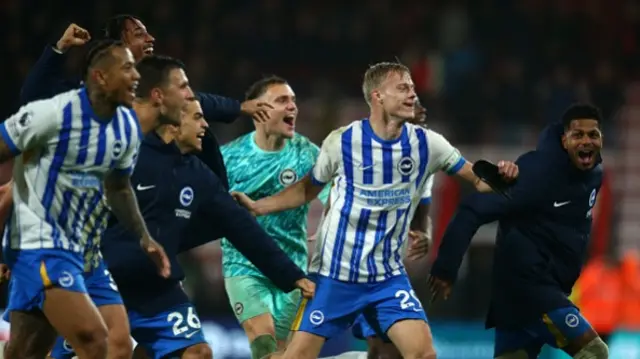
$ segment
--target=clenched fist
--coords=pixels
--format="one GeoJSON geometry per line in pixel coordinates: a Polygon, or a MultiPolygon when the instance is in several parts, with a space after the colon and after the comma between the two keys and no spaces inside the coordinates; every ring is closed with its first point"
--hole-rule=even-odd
{"type": "Polygon", "coordinates": [[[56,49],[62,52],[66,52],[70,48],[74,46],[81,46],[87,43],[91,38],[89,32],[85,29],[73,23],[70,24],[56,44],[56,49]]]}

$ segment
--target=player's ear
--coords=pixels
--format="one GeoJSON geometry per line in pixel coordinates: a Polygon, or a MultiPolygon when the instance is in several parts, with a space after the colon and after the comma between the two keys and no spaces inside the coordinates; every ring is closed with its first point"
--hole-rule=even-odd
{"type": "Polygon", "coordinates": [[[379,103],[380,104],[382,104],[383,101],[381,92],[377,89],[372,91],[372,100],[379,103]]]}
{"type": "Polygon", "coordinates": [[[162,102],[164,97],[163,93],[161,89],[156,87],[157,88],[152,88],[150,95],[151,100],[154,105],[160,105],[162,102]]]}
{"type": "Polygon", "coordinates": [[[106,74],[98,68],[95,68],[91,70],[90,69],[91,73],[90,77],[98,84],[102,86],[105,86],[107,81],[106,78],[106,74]]]}
{"type": "Polygon", "coordinates": [[[566,150],[568,149],[567,138],[568,138],[566,134],[567,133],[563,133],[561,139],[563,148],[566,150]]]}

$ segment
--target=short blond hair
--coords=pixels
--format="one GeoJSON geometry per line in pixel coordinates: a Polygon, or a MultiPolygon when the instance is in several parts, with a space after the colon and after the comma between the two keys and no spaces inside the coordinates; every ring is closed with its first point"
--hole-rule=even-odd
{"type": "Polygon", "coordinates": [[[365,73],[362,86],[364,97],[368,105],[371,105],[371,92],[380,85],[389,74],[394,72],[403,74],[406,73],[410,73],[410,70],[404,65],[398,62],[380,62],[369,67],[365,73]]]}

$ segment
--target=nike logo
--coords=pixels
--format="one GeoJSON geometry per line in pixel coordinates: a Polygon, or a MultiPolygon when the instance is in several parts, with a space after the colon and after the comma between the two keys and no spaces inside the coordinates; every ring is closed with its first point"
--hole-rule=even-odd
{"type": "Polygon", "coordinates": [[[563,202],[554,202],[554,204],[553,204],[555,208],[561,207],[570,203],[572,201],[567,201],[563,202]]]}
{"type": "Polygon", "coordinates": [[[360,163],[360,165],[358,167],[359,170],[363,170],[363,171],[374,167],[375,163],[373,163],[367,166],[364,165],[364,163],[360,163]]]}
{"type": "Polygon", "coordinates": [[[190,338],[194,335],[200,331],[199,329],[195,331],[187,334],[185,334],[185,338],[189,339],[190,338]]]}
{"type": "Polygon", "coordinates": [[[136,190],[140,191],[144,191],[156,187],[155,185],[143,186],[140,184],[138,184],[136,188],[136,190]]]}

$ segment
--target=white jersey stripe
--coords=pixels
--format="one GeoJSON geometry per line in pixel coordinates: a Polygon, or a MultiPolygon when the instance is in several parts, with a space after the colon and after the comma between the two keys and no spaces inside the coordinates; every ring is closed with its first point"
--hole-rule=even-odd
{"type": "Polygon", "coordinates": [[[344,170],[344,195],[340,219],[334,244],[330,271],[330,275],[333,279],[339,277],[341,266],[341,260],[349,226],[349,215],[352,209],[354,194],[351,137],[354,130],[348,129],[342,136],[342,153],[344,170]]]}
{"type": "Polygon", "coordinates": [[[86,245],[93,241],[88,236],[99,236],[106,222],[105,205],[99,206],[103,196],[103,179],[112,169],[131,172],[141,138],[135,135],[124,136],[125,132],[132,133],[137,120],[132,110],[123,107],[117,108],[113,117],[108,119],[98,118],[93,111],[85,88],[60,94],[52,98],[27,104],[0,125],[0,135],[12,151],[18,156],[14,162],[14,184],[13,188],[14,204],[11,219],[5,227],[4,243],[14,250],[22,250],[46,248],[58,248],[83,254],[86,245]]]}
{"type": "Polygon", "coordinates": [[[314,180],[320,183],[333,182],[330,198],[331,203],[319,230],[317,248],[311,261],[309,272],[346,282],[375,283],[403,273],[402,261],[410,220],[427,189],[429,180],[434,172],[451,170],[457,163],[464,162],[459,153],[440,135],[430,130],[406,123],[401,136],[395,140],[383,140],[376,136],[367,119],[336,130],[326,138],[312,174],[314,180]]]}

